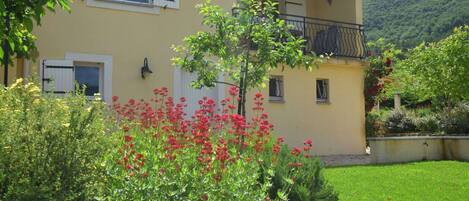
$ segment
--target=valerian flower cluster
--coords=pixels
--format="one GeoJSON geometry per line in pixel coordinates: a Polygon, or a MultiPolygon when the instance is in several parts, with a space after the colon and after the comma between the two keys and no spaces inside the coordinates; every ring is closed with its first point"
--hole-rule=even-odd
{"type": "MultiPolygon", "coordinates": [[[[259,173],[273,169],[279,153],[283,146],[284,140],[281,136],[275,139],[272,135],[273,127],[263,106],[264,96],[259,93],[255,94],[252,110],[252,116],[248,119],[236,113],[235,108],[239,91],[236,87],[231,87],[228,92],[229,96],[218,103],[212,99],[205,97],[198,102],[200,108],[193,114],[187,114],[183,111],[187,106],[185,97],[175,100],[169,96],[167,88],[154,89],[154,97],[150,101],[129,99],[126,103],[120,103],[118,97],[113,97],[113,103],[112,107],[122,135],[116,153],[112,156],[111,171],[111,177],[119,187],[112,193],[117,197],[123,197],[127,196],[157,199],[201,199],[216,200],[220,198],[236,198],[242,191],[245,197],[238,200],[265,200],[268,196],[269,180],[272,175],[259,173]],[[131,182],[133,185],[122,185],[122,182],[131,182]],[[160,189],[172,189],[166,191],[160,189]]],[[[294,147],[291,151],[293,157],[308,157],[312,146],[312,140],[306,140],[303,148],[294,147]]],[[[299,162],[294,162],[288,165],[298,169],[303,165],[299,162]]]]}

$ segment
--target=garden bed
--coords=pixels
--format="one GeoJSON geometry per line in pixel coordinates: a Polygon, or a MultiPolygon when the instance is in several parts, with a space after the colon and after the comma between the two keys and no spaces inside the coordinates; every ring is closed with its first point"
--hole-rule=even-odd
{"type": "Polygon", "coordinates": [[[398,163],[415,161],[436,160],[450,160],[469,161],[469,136],[405,136],[403,137],[371,137],[367,138],[369,144],[371,149],[371,157],[372,163],[382,164],[383,163],[398,163]]]}

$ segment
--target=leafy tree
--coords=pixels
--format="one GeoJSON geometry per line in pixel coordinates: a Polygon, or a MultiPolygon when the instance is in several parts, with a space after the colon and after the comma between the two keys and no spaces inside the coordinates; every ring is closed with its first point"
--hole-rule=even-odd
{"type": "Polygon", "coordinates": [[[450,107],[455,102],[462,100],[469,100],[469,26],[455,28],[452,35],[436,43],[422,44],[411,51],[409,58],[403,61],[393,76],[398,79],[403,90],[416,94],[422,100],[442,98],[446,106],[450,107]]]}
{"type": "Polygon", "coordinates": [[[386,98],[386,89],[388,89],[387,85],[390,85],[392,81],[390,78],[390,74],[392,73],[394,63],[396,63],[402,55],[402,51],[396,48],[395,44],[387,43],[382,37],[376,41],[371,41],[367,43],[367,48],[374,53],[367,58],[370,63],[370,67],[365,73],[365,104],[367,112],[371,111],[374,106],[381,101],[386,98]]]}
{"type": "Polygon", "coordinates": [[[2,34],[0,34],[0,41],[2,41],[2,49],[0,49],[0,55],[3,59],[0,61],[4,66],[4,84],[7,85],[8,71],[8,66],[11,57],[15,55],[21,57],[29,58],[32,51],[36,49],[34,42],[36,38],[32,33],[34,21],[39,26],[41,22],[41,17],[45,15],[46,10],[55,11],[56,6],[60,6],[63,9],[68,10],[70,9],[69,5],[72,0],[2,0],[0,3],[0,17],[1,15],[0,26],[2,29],[2,34]]]}
{"type": "Polygon", "coordinates": [[[173,59],[174,64],[189,72],[197,73],[197,79],[192,83],[193,87],[211,87],[221,83],[232,85],[239,88],[238,114],[245,116],[246,91],[250,89],[262,85],[268,78],[268,73],[281,65],[293,68],[302,66],[308,70],[320,60],[313,56],[309,56],[303,52],[305,40],[293,36],[284,20],[280,19],[278,14],[277,3],[272,0],[240,0],[233,10],[233,14],[225,11],[220,6],[212,4],[210,0],[206,0],[203,4],[199,5],[200,13],[203,17],[203,24],[209,27],[211,31],[201,31],[184,39],[185,44],[174,49],[180,55],[173,59]],[[235,83],[223,82],[216,79],[222,74],[235,83]]]}

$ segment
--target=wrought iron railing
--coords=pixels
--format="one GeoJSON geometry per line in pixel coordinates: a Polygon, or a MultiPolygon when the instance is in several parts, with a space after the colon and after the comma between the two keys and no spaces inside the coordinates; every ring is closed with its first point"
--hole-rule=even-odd
{"type": "Polygon", "coordinates": [[[295,36],[302,37],[306,40],[305,48],[304,52],[313,52],[317,54],[331,54],[335,56],[358,58],[364,58],[366,54],[365,38],[364,35],[363,25],[315,18],[301,16],[281,14],[283,15],[278,16],[285,20],[287,24],[291,27],[291,31],[295,36]]]}
{"type": "MultiPolygon", "coordinates": [[[[342,57],[361,58],[365,58],[366,54],[365,37],[363,25],[359,24],[316,18],[287,14],[280,14],[278,17],[285,20],[286,24],[290,26],[290,30],[295,36],[304,38],[306,42],[304,50],[307,53],[313,52],[318,55],[325,54],[342,57]]],[[[240,9],[235,7],[232,11],[233,15],[237,15],[240,9]]]]}

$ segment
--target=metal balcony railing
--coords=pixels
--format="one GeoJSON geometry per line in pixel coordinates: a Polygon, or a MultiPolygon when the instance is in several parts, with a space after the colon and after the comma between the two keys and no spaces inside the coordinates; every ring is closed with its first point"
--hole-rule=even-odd
{"type": "MultiPolygon", "coordinates": [[[[363,26],[364,25],[317,18],[286,14],[280,14],[278,17],[285,20],[286,24],[290,26],[290,30],[293,35],[298,37],[302,37],[306,42],[304,50],[307,53],[313,52],[318,55],[323,54],[332,54],[332,56],[359,58],[365,58],[366,54],[365,37],[363,26]]],[[[235,8],[231,11],[235,17],[238,13],[240,8],[235,8]]],[[[254,19],[255,22],[260,19],[254,19]]]]}
{"type": "Polygon", "coordinates": [[[334,56],[358,58],[364,58],[366,54],[365,39],[364,34],[363,25],[316,18],[283,14],[278,16],[284,20],[291,28],[293,35],[304,38],[306,41],[304,52],[314,52],[317,54],[332,54],[334,56]]]}

